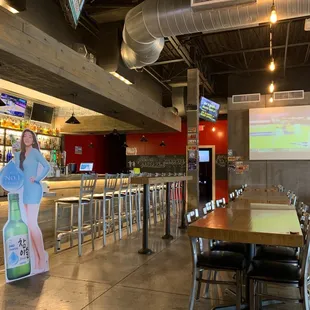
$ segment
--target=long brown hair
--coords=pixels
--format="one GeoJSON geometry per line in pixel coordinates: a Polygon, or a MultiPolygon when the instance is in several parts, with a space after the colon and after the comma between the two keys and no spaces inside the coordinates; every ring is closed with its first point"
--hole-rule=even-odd
{"type": "Polygon", "coordinates": [[[24,137],[25,133],[29,132],[32,135],[33,141],[32,147],[38,150],[39,150],[39,147],[37,139],[35,133],[28,129],[25,129],[22,134],[21,139],[20,146],[21,144],[20,162],[20,168],[23,172],[24,170],[23,164],[26,158],[26,146],[24,142],[24,137]]]}

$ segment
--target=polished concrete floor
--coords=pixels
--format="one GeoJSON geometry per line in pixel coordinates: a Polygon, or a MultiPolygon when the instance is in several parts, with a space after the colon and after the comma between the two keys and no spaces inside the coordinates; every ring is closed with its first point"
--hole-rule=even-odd
{"type": "MultiPolygon", "coordinates": [[[[125,233],[124,239],[115,243],[111,238],[106,247],[102,247],[102,239],[96,240],[96,248],[93,252],[89,244],[83,245],[83,256],[79,258],[77,254],[77,248],[67,250],[55,255],[50,254],[50,272],[7,285],[4,281],[3,270],[0,275],[0,309],[39,309],[46,310],[81,309],[94,310],[98,309],[121,310],[156,310],[167,309],[184,310],[188,309],[188,304],[191,281],[191,261],[189,243],[186,234],[175,228],[171,231],[176,238],[171,241],[161,240],[164,230],[163,224],[158,224],[150,229],[150,247],[156,252],[150,256],[139,255],[137,251],[141,246],[141,233],[135,233],[127,238],[125,233]]],[[[233,297],[225,292],[225,287],[213,286],[208,299],[202,298],[197,302],[194,309],[210,309],[216,305],[233,303],[233,297]]],[[[284,306],[270,306],[265,309],[290,310],[296,310],[301,308],[297,305],[284,306]]],[[[230,277],[221,273],[220,277],[230,277]]],[[[295,293],[288,290],[288,294],[295,293]]],[[[282,289],[277,290],[283,293],[282,289]]]]}

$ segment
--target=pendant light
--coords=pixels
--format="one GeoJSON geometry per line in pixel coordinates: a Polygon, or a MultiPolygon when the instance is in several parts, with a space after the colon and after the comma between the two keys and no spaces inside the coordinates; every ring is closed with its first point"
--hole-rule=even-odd
{"type": "Polygon", "coordinates": [[[276,69],[275,64],[274,58],[271,58],[271,61],[269,65],[269,69],[271,72],[275,71],[275,67],[276,69]]]}
{"type": "Polygon", "coordinates": [[[148,139],[143,135],[140,140],[142,142],[148,142],[148,139]]]}
{"type": "Polygon", "coordinates": [[[275,85],[273,81],[272,82],[269,86],[269,92],[272,93],[273,93],[275,89],[275,85]]]}
{"type": "MultiPolygon", "coordinates": [[[[73,112],[71,117],[64,123],[69,124],[80,124],[80,123],[76,117],[75,117],[74,113],[74,109],[73,107],[73,112]]],[[[73,98],[73,104],[75,104],[75,100],[77,96],[77,94],[72,94],[73,98]]]]}
{"type": "Polygon", "coordinates": [[[118,136],[119,138],[120,135],[117,129],[113,129],[113,132],[112,130],[111,135],[116,136],[118,136]]]}
{"type": "Polygon", "coordinates": [[[276,23],[278,19],[276,9],[274,2],[274,0],[271,8],[270,20],[271,24],[275,24],[276,23]]]}
{"type": "Polygon", "coordinates": [[[161,141],[160,146],[161,147],[166,147],[166,145],[164,141],[161,141]]]}

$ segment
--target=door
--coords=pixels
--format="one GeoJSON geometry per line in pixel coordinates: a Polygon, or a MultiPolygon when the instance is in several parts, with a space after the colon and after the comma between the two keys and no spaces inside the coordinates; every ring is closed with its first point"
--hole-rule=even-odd
{"type": "Polygon", "coordinates": [[[211,201],[213,198],[213,185],[214,179],[213,181],[214,174],[213,167],[214,163],[213,162],[214,158],[213,153],[213,148],[207,148],[209,147],[205,148],[199,148],[199,179],[200,199],[200,203],[205,203],[211,201]]]}

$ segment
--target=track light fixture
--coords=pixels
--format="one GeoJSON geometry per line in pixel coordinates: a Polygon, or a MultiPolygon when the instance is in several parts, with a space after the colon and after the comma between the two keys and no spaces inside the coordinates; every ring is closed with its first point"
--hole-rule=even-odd
{"type": "Polygon", "coordinates": [[[148,142],[148,139],[143,135],[140,140],[142,142],[148,142]]]}
{"type": "Polygon", "coordinates": [[[128,148],[128,143],[127,145],[126,140],[122,146],[124,148],[128,148]]]}
{"type": "Polygon", "coordinates": [[[161,147],[165,147],[166,145],[164,141],[161,141],[160,145],[161,147]]]}

